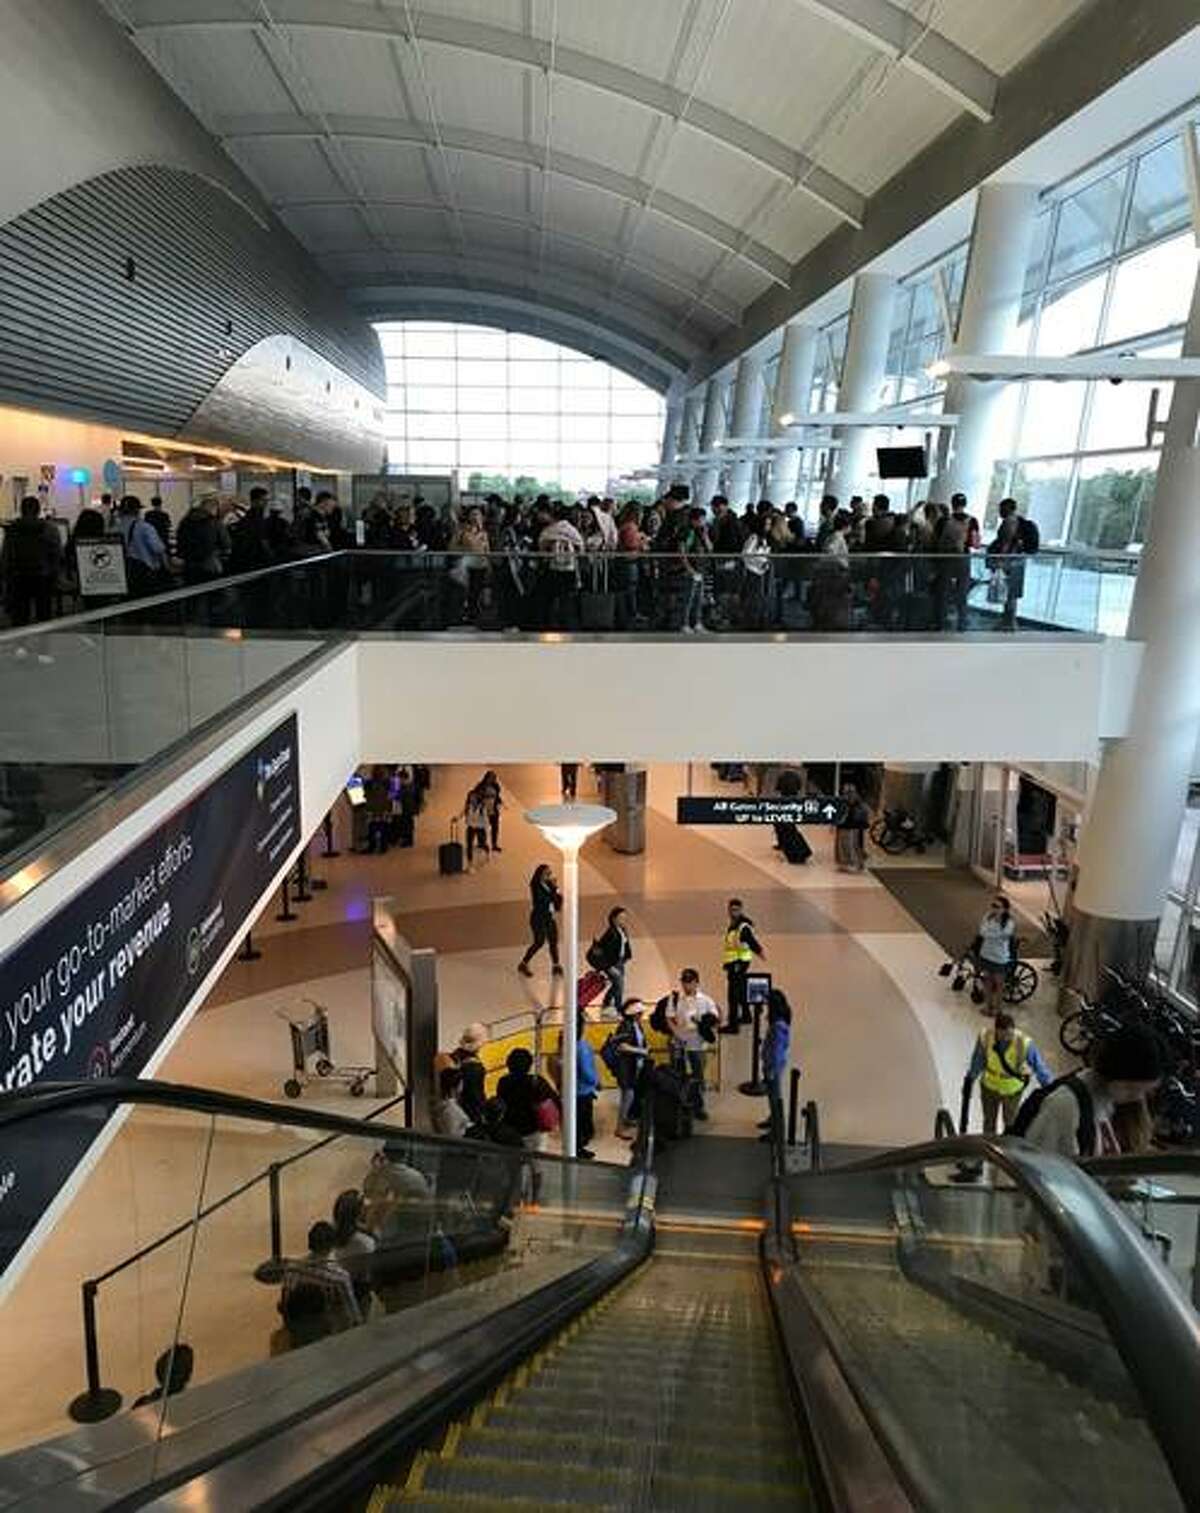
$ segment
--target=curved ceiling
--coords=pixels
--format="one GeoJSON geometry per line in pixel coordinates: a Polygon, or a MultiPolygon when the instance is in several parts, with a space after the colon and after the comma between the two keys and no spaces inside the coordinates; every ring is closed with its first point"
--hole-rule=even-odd
{"type": "Polygon", "coordinates": [[[482,307],[577,330],[591,329],[589,348],[663,388],[715,341],[740,325],[744,308],[772,287],[787,286],[795,263],[835,230],[861,226],[871,213],[871,196],[964,112],[988,120],[1000,81],[1086,0],[674,0],[371,0],[100,0],[261,190],[283,220],[367,314],[409,315],[436,308],[443,318],[477,318],[482,307]]]}

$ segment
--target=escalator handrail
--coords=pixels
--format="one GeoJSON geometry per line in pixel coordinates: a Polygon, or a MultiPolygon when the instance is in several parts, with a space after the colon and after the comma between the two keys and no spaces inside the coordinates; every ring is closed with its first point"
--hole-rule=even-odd
{"type": "Polygon", "coordinates": [[[1171,1151],[1100,1157],[1081,1163],[1082,1169],[1095,1178],[1131,1177],[1161,1175],[1188,1175],[1200,1177],[1200,1151],[1171,1151]]]}
{"type": "MultiPolygon", "coordinates": [[[[140,1078],[44,1082],[21,1092],[0,1093],[0,1133],[20,1123],[72,1112],[91,1106],[146,1105],[170,1108],[180,1111],[233,1118],[365,1138],[372,1141],[414,1139],[432,1146],[478,1154],[481,1142],[450,1137],[407,1126],[384,1124],[293,1104],[278,1103],[214,1089],[140,1078]]],[[[525,1152],[525,1158],[550,1163],[584,1165],[552,1152],[525,1152]]],[[[597,1161],[588,1164],[588,1169],[609,1167],[624,1172],[625,1166],[597,1161]]]]}
{"type": "Polygon", "coordinates": [[[1200,1402],[1200,1323],[1191,1304],[1116,1203],[1079,1165],[1015,1137],[969,1136],[922,1143],[792,1179],[808,1185],[925,1165],[989,1162],[1012,1178],[1031,1200],[1064,1252],[1087,1281],[1114,1343],[1140,1393],[1148,1419],[1187,1506],[1200,1508],[1200,1440],[1196,1433],[1195,1403],[1200,1402]]]}

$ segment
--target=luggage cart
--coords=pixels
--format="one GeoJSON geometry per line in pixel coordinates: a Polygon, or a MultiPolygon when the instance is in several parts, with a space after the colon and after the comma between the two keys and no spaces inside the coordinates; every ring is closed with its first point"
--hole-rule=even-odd
{"type": "Polygon", "coordinates": [[[374,1068],[359,1066],[338,1066],[332,1058],[327,1012],[323,1006],[310,1000],[304,1000],[314,1011],[307,1021],[297,1021],[282,1012],[279,1016],[289,1025],[293,1063],[293,1075],[284,1082],[283,1091],[288,1098],[298,1098],[311,1080],[310,1061],[317,1077],[346,1085],[353,1097],[364,1095],[367,1081],[374,1073],[374,1068]]]}

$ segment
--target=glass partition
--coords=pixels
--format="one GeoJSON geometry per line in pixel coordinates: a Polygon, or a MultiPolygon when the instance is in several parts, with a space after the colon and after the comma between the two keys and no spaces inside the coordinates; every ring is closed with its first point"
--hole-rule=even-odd
{"type": "Polygon", "coordinates": [[[1044,1506],[1082,1510],[1181,1509],[1184,1504],[1147,1416],[1141,1394],[1118,1350],[1083,1267],[1034,1198],[991,1161],[969,1173],[952,1161],[898,1162],[894,1169],[791,1179],[791,1202],[800,1268],[837,1356],[871,1421],[884,1431],[924,1506],[949,1510],[1044,1506]]]}

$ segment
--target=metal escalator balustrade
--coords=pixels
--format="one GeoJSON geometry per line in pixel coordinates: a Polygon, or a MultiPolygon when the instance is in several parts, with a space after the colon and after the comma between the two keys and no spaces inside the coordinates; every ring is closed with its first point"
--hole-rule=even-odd
{"type": "Polygon", "coordinates": [[[917,1506],[990,1513],[1039,1504],[1094,1513],[1200,1507],[1200,1459],[1195,1436],[1195,1404],[1200,1401],[1200,1331],[1188,1301],[1137,1229],[1078,1167],[1018,1140],[950,1139],[775,1182],[783,1232],[776,1237],[782,1264],[864,1417],[868,1420],[917,1506]],[[981,1180],[965,1186],[951,1181],[960,1160],[982,1162],[981,1180]]]}

